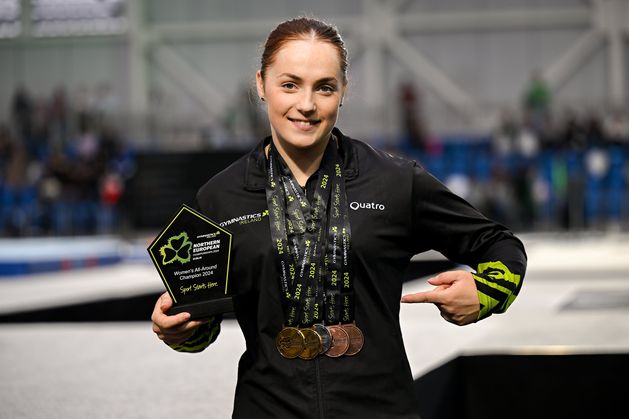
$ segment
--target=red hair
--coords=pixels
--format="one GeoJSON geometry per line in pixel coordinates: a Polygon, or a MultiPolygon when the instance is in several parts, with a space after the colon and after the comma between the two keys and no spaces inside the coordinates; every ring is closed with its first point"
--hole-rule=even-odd
{"type": "Polygon", "coordinates": [[[262,78],[264,79],[266,70],[273,62],[278,51],[288,42],[292,40],[309,39],[313,39],[328,42],[336,48],[339,54],[341,70],[343,77],[343,83],[347,84],[348,55],[344,42],[336,28],[326,23],[319,20],[305,17],[301,17],[281,22],[269,35],[265,44],[261,59],[261,66],[260,70],[262,78]]]}

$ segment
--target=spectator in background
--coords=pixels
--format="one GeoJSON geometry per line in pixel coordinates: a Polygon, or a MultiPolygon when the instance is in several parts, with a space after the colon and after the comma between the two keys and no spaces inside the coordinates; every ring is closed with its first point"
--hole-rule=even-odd
{"type": "Polygon", "coordinates": [[[504,109],[501,118],[499,126],[494,132],[492,138],[492,151],[496,160],[492,173],[490,185],[491,194],[488,194],[487,205],[490,216],[510,226],[520,229],[527,229],[533,227],[535,216],[535,211],[532,192],[532,184],[536,174],[532,164],[539,151],[539,140],[537,134],[526,124],[521,124],[512,110],[504,109]]]}
{"type": "Polygon", "coordinates": [[[9,161],[10,160],[13,148],[13,144],[10,130],[8,126],[4,124],[0,124],[0,189],[5,181],[6,177],[6,173],[9,161]]]}
{"type": "Polygon", "coordinates": [[[515,113],[511,110],[506,108],[502,110],[498,127],[493,132],[491,143],[492,151],[495,156],[503,157],[511,155],[514,151],[520,131],[520,124],[515,113]]]}
{"type": "Polygon", "coordinates": [[[516,201],[516,208],[517,220],[513,227],[525,230],[530,230],[534,225],[536,217],[536,204],[533,193],[533,187],[537,173],[533,165],[529,164],[523,164],[517,168],[514,175],[512,184],[514,197],[516,201]]]}
{"type": "Polygon", "coordinates": [[[80,86],[77,88],[73,102],[74,106],[74,116],[76,125],[79,130],[84,126],[91,123],[96,113],[94,109],[94,98],[90,89],[86,86],[80,86]]]}
{"type": "Polygon", "coordinates": [[[559,119],[553,112],[548,112],[543,123],[543,127],[542,131],[538,133],[541,149],[545,151],[552,151],[559,150],[561,146],[563,128],[559,119]]]}
{"type": "Polygon", "coordinates": [[[523,107],[525,115],[525,119],[529,120],[532,128],[538,136],[542,134],[551,105],[551,92],[549,87],[539,71],[535,71],[532,75],[530,80],[525,90],[523,98],[523,107]]]}
{"type": "Polygon", "coordinates": [[[620,145],[629,145],[629,116],[627,110],[617,107],[606,114],[603,124],[603,133],[608,143],[620,145]]]}
{"type": "Polygon", "coordinates": [[[427,135],[425,125],[423,121],[421,105],[421,94],[417,90],[412,82],[406,81],[399,86],[399,101],[401,110],[402,120],[403,136],[406,143],[412,148],[420,151],[425,149],[427,144],[427,135]]]}
{"type": "Polygon", "coordinates": [[[575,151],[583,151],[588,143],[586,128],[583,119],[579,117],[578,113],[574,110],[570,108],[566,108],[564,112],[563,123],[563,129],[561,139],[562,148],[565,149],[575,151]]]}
{"type": "Polygon", "coordinates": [[[93,218],[95,215],[95,208],[99,198],[99,182],[100,178],[103,173],[103,162],[101,158],[101,139],[93,124],[93,119],[85,120],[79,128],[79,134],[75,143],[72,175],[76,190],[76,198],[79,212],[77,225],[78,229],[81,233],[93,233],[96,226],[96,222],[93,218]]]}
{"type": "Polygon", "coordinates": [[[495,164],[492,168],[491,176],[488,183],[487,190],[491,192],[486,195],[485,207],[489,218],[506,225],[519,227],[517,217],[517,208],[512,186],[511,187],[512,180],[507,168],[499,164],[495,164]]]}
{"type": "Polygon", "coordinates": [[[63,150],[68,146],[70,134],[70,111],[65,88],[62,86],[58,86],[54,92],[50,102],[49,113],[49,145],[52,150],[63,150]]]}
{"type": "Polygon", "coordinates": [[[603,131],[603,123],[601,118],[599,114],[594,109],[590,109],[585,113],[583,121],[583,125],[587,142],[589,146],[603,146],[605,142],[605,135],[603,131]]]}
{"type": "Polygon", "coordinates": [[[31,206],[25,204],[30,204],[28,194],[22,193],[28,185],[28,155],[24,147],[19,144],[14,144],[10,149],[9,157],[5,172],[6,176],[2,191],[2,224],[0,230],[5,230],[10,236],[19,236],[25,234],[29,228],[29,218],[31,206]]]}
{"type": "Polygon", "coordinates": [[[11,105],[12,120],[14,129],[17,137],[17,141],[23,144],[30,141],[31,131],[31,122],[33,107],[33,101],[25,85],[20,82],[14,94],[11,105]]]}
{"type": "Polygon", "coordinates": [[[30,159],[40,161],[46,158],[48,152],[49,142],[49,111],[47,102],[44,100],[39,100],[34,103],[31,124],[31,136],[28,142],[28,153],[30,159]]]}

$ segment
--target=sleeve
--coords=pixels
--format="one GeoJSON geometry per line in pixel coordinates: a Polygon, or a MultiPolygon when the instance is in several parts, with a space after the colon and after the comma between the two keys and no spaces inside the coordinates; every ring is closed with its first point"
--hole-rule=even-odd
{"type": "Polygon", "coordinates": [[[201,352],[216,340],[220,332],[220,325],[223,317],[219,315],[210,318],[208,322],[198,327],[193,335],[185,341],[181,343],[172,345],[168,344],[168,346],[178,352],[195,353],[201,352]]]}
{"type": "Polygon", "coordinates": [[[481,308],[478,320],[484,319],[495,313],[504,313],[513,302],[520,291],[526,270],[527,258],[522,242],[504,226],[488,219],[466,201],[453,193],[416,163],[413,170],[413,239],[414,247],[413,252],[418,253],[431,249],[437,250],[452,261],[470,266],[474,270],[473,275],[477,289],[481,308]]]}

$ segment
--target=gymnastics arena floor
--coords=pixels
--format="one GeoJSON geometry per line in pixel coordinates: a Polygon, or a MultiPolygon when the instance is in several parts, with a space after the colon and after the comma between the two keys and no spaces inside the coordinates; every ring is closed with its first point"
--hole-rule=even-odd
{"type": "MultiPolygon", "coordinates": [[[[42,313],[67,306],[83,305],[83,309],[102,310],[121,298],[159,294],[164,286],[144,254],[145,242],[131,244],[117,263],[97,263],[87,250],[93,244],[100,254],[121,254],[115,239],[84,239],[80,240],[56,239],[56,243],[43,241],[52,248],[75,245],[74,255],[85,253],[84,259],[66,261],[62,271],[40,269],[39,273],[22,274],[17,272],[0,280],[0,361],[0,418],[227,418],[231,415],[238,360],[244,348],[244,342],[235,320],[225,319],[218,341],[201,354],[178,354],[159,342],[152,332],[149,317],[128,321],[91,321],[84,319],[48,321],[44,319],[16,320],[15,313],[38,310],[42,313]]],[[[488,354],[541,354],[545,355],[629,353],[629,234],[575,233],[571,234],[529,234],[523,236],[530,262],[522,293],[507,313],[466,327],[457,327],[443,321],[435,307],[430,305],[403,305],[400,314],[404,340],[414,377],[420,377],[461,355],[488,354]]],[[[43,246],[36,241],[0,240],[0,254],[5,256],[22,252],[35,252],[43,246]]],[[[405,283],[404,293],[428,289],[425,276],[405,283]]]]}

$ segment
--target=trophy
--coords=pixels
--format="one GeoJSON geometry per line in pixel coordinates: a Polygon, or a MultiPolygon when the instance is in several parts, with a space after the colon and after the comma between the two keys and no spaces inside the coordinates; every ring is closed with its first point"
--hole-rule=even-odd
{"type": "Polygon", "coordinates": [[[229,292],[229,269],[232,240],[232,234],[208,218],[184,204],[172,219],[153,241],[147,249],[156,268],[174,304],[166,314],[171,315],[183,312],[189,312],[193,320],[233,311],[232,297],[229,292]]]}

